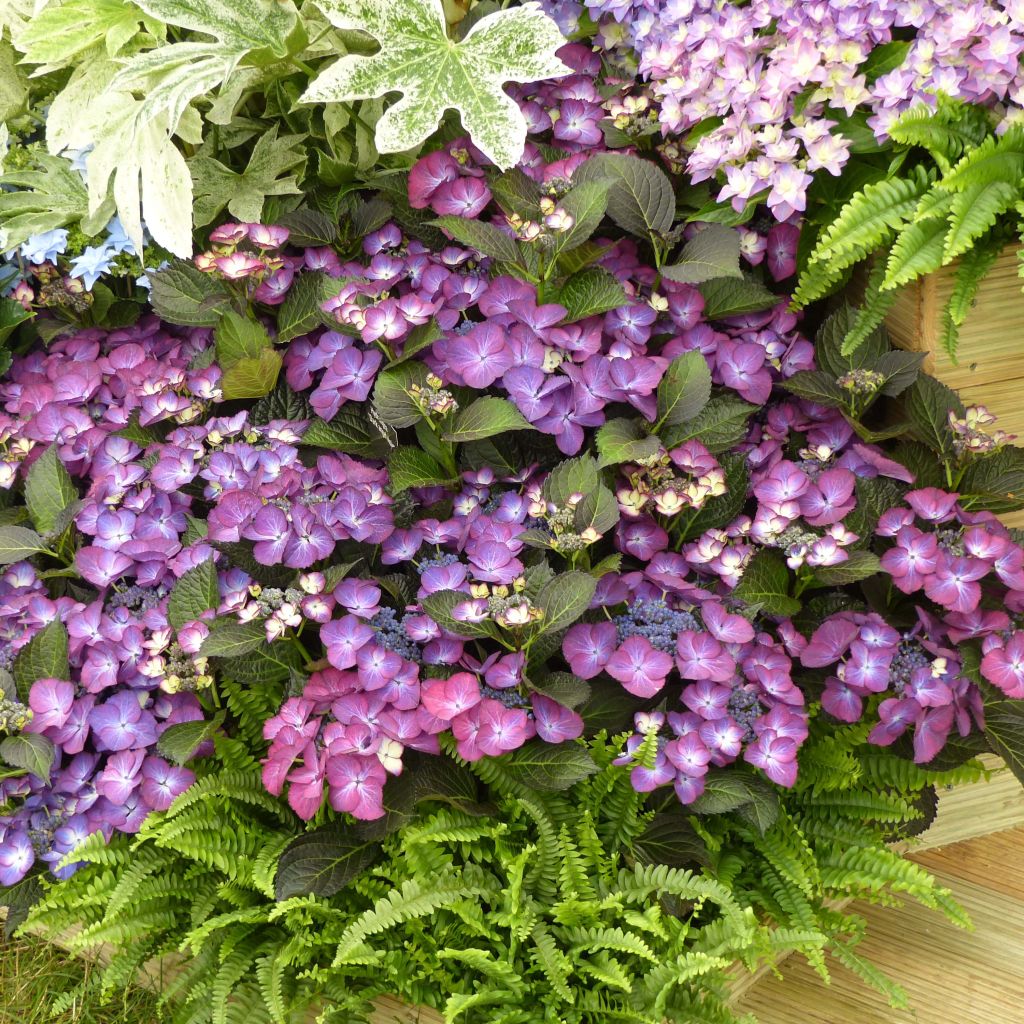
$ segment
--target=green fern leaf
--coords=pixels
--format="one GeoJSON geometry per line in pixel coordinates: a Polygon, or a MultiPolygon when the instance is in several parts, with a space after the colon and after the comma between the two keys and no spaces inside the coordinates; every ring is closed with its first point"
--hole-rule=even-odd
{"type": "Polygon", "coordinates": [[[946,264],[971,249],[977,239],[988,232],[1000,216],[1012,208],[1020,193],[1020,186],[1011,185],[1003,181],[976,183],[957,193],[953,201],[949,218],[949,228],[944,247],[943,260],[946,264]]]}
{"type": "MultiPolygon", "coordinates": [[[[938,269],[943,263],[944,242],[947,232],[947,224],[943,218],[933,213],[928,217],[910,224],[899,233],[892,247],[886,266],[886,275],[880,286],[882,292],[893,290],[919,277],[938,269]]],[[[952,196],[947,195],[943,205],[947,210],[952,203],[952,196]]]]}
{"type": "Polygon", "coordinates": [[[536,965],[540,968],[551,987],[552,991],[567,1003],[574,1003],[574,994],[568,983],[571,972],[571,965],[568,959],[558,946],[554,938],[542,925],[538,924],[533,928],[532,937],[534,942],[531,957],[536,965]]]}
{"type": "Polygon", "coordinates": [[[1010,125],[1002,136],[991,136],[966,154],[941,181],[943,188],[952,191],[963,191],[975,185],[1002,181],[1019,191],[1021,179],[1024,175],[1024,128],[1018,125],[1010,125]]]}

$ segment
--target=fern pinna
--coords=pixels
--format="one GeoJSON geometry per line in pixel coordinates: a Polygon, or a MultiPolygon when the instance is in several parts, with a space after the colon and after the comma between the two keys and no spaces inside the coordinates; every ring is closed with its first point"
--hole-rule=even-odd
{"type": "Polygon", "coordinates": [[[982,279],[1004,246],[1021,234],[1020,211],[1024,193],[1024,130],[1017,124],[998,126],[989,113],[965,103],[940,98],[934,106],[918,105],[905,112],[888,131],[897,151],[887,173],[850,196],[831,220],[820,223],[816,242],[806,258],[793,301],[800,308],[833,292],[847,281],[854,265],[871,259],[863,307],[846,341],[846,352],[854,350],[883,319],[901,286],[952,263],[957,263],[952,293],[942,313],[943,344],[955,358],[958,335],[982,279]]]}
{"type": "Polygon", "coordinates": [[[76,952],[104,945],[114,952],[108,966],[87,983],[102,998],[129,984],[143,963],[170,954],[163,1004],[172,1024],[284,1023],[303,1011],[332,1022],[367,1021],[375,997],[385,994],[438,1009],[451,1024],[620,1021],[642,1024],[673,1020],[727,1024],[735,1020],[728,996],[737,961],[750,967],[798,949],[826,976],[829,956],[900,1001],[900,990],[855,951],[864,920],[835,904],[846,895],[885,901],[908,895],[965,922],[949,895],[886,844],[920,818],[929,787],[978,777],[980,770],[970,764],[946,773],[929,772],[864,742],[864,729],[817,730],[799,787],[789,793],[735,771],[710,780],[702,814],[686,814],[672,802],[639,797],[614,761],[622,740],[601,736],[577,749],[586,773],[531,767],[531,789],[522,789],[523,763],[505,757],[458,766],[446,781],[424,769],[409,786],[414,807],[396,802],[386,822],[353,827],[334,820],[307,832],[261,788],[258,767],[237,741],[218,741],[222,767],[207,774],[166,813],[151,818],[134,841],[88,842],[76,855],[87,866],[49,891],[28,926],[66,935],[76,952]]]}

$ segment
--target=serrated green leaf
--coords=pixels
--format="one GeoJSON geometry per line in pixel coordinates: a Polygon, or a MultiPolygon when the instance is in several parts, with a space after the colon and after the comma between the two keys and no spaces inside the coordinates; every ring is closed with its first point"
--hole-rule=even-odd
{"type": "Polygon", "coordinates": [[[160,318],[171,323],[187,326],[215,326],[219,321],[221,312],[228,307],[230,298],[219,282],[190,263],[183,260],[172,260],[169,266],[163,269],[151,272],[147,275],[151,286],[149,297],[150,305],[160,318]]]}
{"type": "Polygon", "coordinates": [[[538,634],[552,633],[566,628],[578,619],[587,611],[596,589],[597,581],[594,577],[587,573],[572,571],[557,576],[545,585],[538,594],[536,604],[545,614],[536,627],[538,634]]]}
{"type": "Polygon", "coordinates": [[[921,374],[912,386],[905,392],[903,400],[905,411],[911,422],[914,435],[925,444],[944,457],[950,456],[954,451],[954,436],[948,418],[949,411],[954,411],[959,417],[964,415],[964,406],[956,394],[948,387],[930,376],[921,374]]]}
{"type": "Polygon", "coordinates": [[[666,234],[671,230],[675,211],[675,193],[670,180],[661,168],[649,160],[634,155],[603,153],[592,156],[574,172],[573,180],[579,182],[608,178],[613,182],[608,198],[607,213],[618,226],[643,239],[666,234]]]}
{"type": "Polygon", "coordinates": [[[19,651],[11,668],[21,699],[27,700],[28,693],[34,681],[45,678],[68,679],[70,675],[69,656],[69,640],[66,627],[59,621],[55,620],[47,625],[30,640],[28,644],[19,651]]]}
{"type": "Polygon", "coordinates": [[[465,622],[454,618],[452,611],[455,606],[468,600],[468,595],[454,591],[439,591],[424,597],[420,602],[425,613],[429,616],[442,628],[456,635],[466,637],[493,637],[499,634],[493,622],[486,620],[479,622],[465,622]]]}
{"type": "Polygon", "coordinates": [[[373,392],[373,404],[376,415],[386,424],[399,428],[411,426],[422,418],[422,413],[413,396],[411,389],[413,385],[421,387],[425,385],[428,372],[426,367],[419,363],[404,363],[378,373],[373,392]]]}
{"type": "Polygon", "coordinates": [[[570,709],[575,708],[584,703],[591,697],[591,687],[589,683],[569,672],[551,672],[538,681],[529,681],[531,690],[547,696],[561,705],[570,709]]]}
{"type": "Polygon", "coordinates": [[[566,505],[571,495],[578,494],[585,494],[597,487],[600,480],[597,461],[589,453],[563,462],[551,471],[543,486],[543,492],[546,499],[560,506],[566,505]]]}
{"type": "Polygon", "coordinates": [[[816,403],[836,408],[848,408],[850,394],[841,389],[833,378],[823,371],[807,370],[798,372],[780,382],[784,389],[797,396],[816,403]]]}
{"type": "Polygon", "coordinates": [[[521,785],[542,792],[564,791],[579,781],[598,772],[598,767],[584,746],[570,743],[552,745],[537,741],[532,741],[510,753],[493,759],[495,764],[501,768],[502,773],[521,785]]]}
{"type": "Polygon", "coordinates": [[[756,407],[730,394],[713,396],[704,408],[692,420],[664,429],[661,434],[665,448],[673,448],[691,439],[697,439],[713,454],[719,454],[728,450],[745,435],[749,418],[756,411],[756,407]]]}
{"type": "Polygon", "coordinates": [[[523,114],[502,88],[505,82],[531,82],[563,75],[570,71],[555,55],[564,41],[555,23],[538,8],[512,8],[491,14],[477,22],[458,44],[449,39],[441,0],[405,0],[400,4],[379,0],[320,0],[318,5],[335,28],[366,31],[380,43],[381,50],[371,56],[344,56],[318,76],[300,99],[305,103],[337,103],[401,92],[404,98],[390,107],[376,124],[375,145],[380,153],[403,152],[418,147],[437,128],[446,109],[456,109],[474,144],[500,168],[508,169],[520,161],[528,129],[523,114]]]}
{"type": "Polygon", "coordinates": [[[388,458],[388,469],[390,480],[390,491],[394,496],[412,487],[427,487],[451,482],[450,475],[432,458],[425,452],[415,447],[401,446],[392,451],[388,458]]]}
{"type": "Polygon", "coordinates": [[[206,657],[234,658],[254,650],[266,641],[265,628],[262,622],[251,622],[245,623],[229,622],[215,626],[200,646],[199,655],[206,657]]]}
{"type": "Polygon", "coordinates": [[[249,398],[260,398],[269,394],[275,387],[283,361],[280,353],[271,349],[261,351],[257,358],[245,357],[237,360],[229,366],[223,369],[220,385],[225,400],[249,398]]]}
{"type": "Polygon", "coordinates": [[[744,277],[740,268],[740,239],[735,229],[720,224],[709,224],[685,244],[677,263],[661,268],[662,276],[678,283],[699,284],[716,279],[744,277]]]}
{"type": "Polygon", "coordinates": [[[789,617],[798,613],[801,607],[800,602],[789,595],[790,573],[781,555],[772,551],[762,550],[757,552],[747,565],[739,582],[732,593],[734,597],[751,605],[760,605],[767,614],[789,617]]]}
{"type": "Polygon", "coordinates": [[[28,473],[25,484],[25,495],[29,513],[37,530],[44,534],[53,532],[62,513],[78,499],[78,494],[70,475],[59,458],[56,444],[49,446],[40,458],[34,462],[28,473]]]}
{"type": "Polygon", "coordinates": [[[221,709],[211,719],[176,723],[166,728],[161,734],[157,742],[157,750],[166,759],[178,765],[183,765],[192,758],[198,748],[205,742],[213,738],[221,728],[226,718],[226,713],[221,709]]]}
{"type": "Polygon", "coordinates": [[[656,436],[648,434],[645,424],[638,420],[619,418],[607,422],[598,431],[595,439],[600,458],[598,463],[600,467],[644,460],[657,456],[662,449],[661,440],[656,436]]]}
{"type": "Polygon", "coordinates": [[[184,623],[201,618],[204,612],[216,609],[219,603],[219,593],[217,572],[213,559],[211,558],[188,570],[176,581],[169,597],[167,614],[169,623],[176,629],[180,628],[184,623]]]}
{"type": "Polygon", "coordinates": [[[554,236],[553,257],[556,259],[585,243],[597,229],[603,218],[607,208],[609,185],[607,181],[592,181],[577,185],[559,201],[559,207],[572,216],[572,226],[554,236]]]}
{"type": "Polygon", "coordinates": [[[287,847],[279,860],[275,883],[275,898],[280,901],[299,896],[313,895],[323,898],[329,898],[342,890],[352,881],[374,864],[381,854],[381,845],[375,840],[369,840],[355,833],[347,825],[331,824],[298,836],[287,847]]]}
{"type": "Polygon", "coordinates": [[[708,403],[711,391],[711,374],[706,360],[701,352],[685,352],[674,359],[667,369],[658,387],[657,398],[657,431],[663,426],[669,427],[692,422],[708,403]]]}
{"type": "Polygon", "coordinates": [[[841,586],[855,583],[881,572],[881,563],[878,557],[871,552],[862,550],[851,550],[846,561],[832,566],[815,568],[812,587],[831,586],[841,586]]]}
{"type": "Polygon", "coordinates": [[[520,252],[516,240],[495,226],[484,221],[464,218],[454,215],[447,215],[430,222],[444,230],[455,240],[476,250],[486,256],[512,264],[520,262],[520,252]]]}
{"type": "Polygon", "coordinates": [[[614,275],[600,267],[590,267],[575,274],[568,279],[557,294],[556,301],[566,309],[565,323],[573,323],[584,318],[606,312],[628,303],[629,299],[622,285],[614,275]]]}
{"type": "Polygon", "coordinates": [[[23,769],[42,780],[47,786],[50,782],[50,774],[56,758],[56,750],[52,741],[43,735],[32,733],[22,733],[6,737],[0,743],[0,760],[13,767],[23,769]]]}
{"type": "Polygon", "coordinates": [[[44,551],[46,547],[38,533],[28,528],[14,525],[0,526],[0,565],[7,565],[29,557],[34,554],[44,551]]]}
{"type": "Polygon", "coordinates": [[[754,281],[729,277],[720,277],[700,283],[698,287],[704,299],[705,305],[703,315],[706,320],[715,320],[768,309],[780,302],[780,297],[754,281]]]}
{"type": "Polygon", "coordinates": [[[306,272],[299,275],[290,289],[284,302],[280,307],[277,319],[277,342],[283,343],[306,334],[321,325],[323,314],[322,305],[330,296],[330,286],[333,280],[324,274],[306,272]]]}
{"type": "Polygon", "coordinates": [[[450,430],[443,434],[443,440],[451,442],[465,442],[483,439],[510,431],[535,429],[511,402],[504,398],[492,397],[484,397],[476,400],[470,405],[458,412],[450,430]]]}
{"type": "Polygon", "coordinates": [[[364,411],[358,411],[342,408],[329,423],[317,418],[313,419],[302,436],[301,443],[309,446],[344,452],[348,454],[372,458],[384,458],[393,447],[377,427],[371,421],[364,411]]]}
{"type": "MultiPolygon", "coordinates": [[[[21,304],[9,298],[0,298],[0,343],[5,342],[20,324],[32,319],[34,314],[30,311],[24,309],[21,304]]],[[[4,374],[10,365],[10,353],[6,352],[8,366],[3,370],[4,374]]]]}
{"type": "MultiPolygon", "coordinates": [[[[98,45],[104,45],[109,56],[115,56],[140,30],[143,14],[135,5],[118,0],[67,0],[59,6],[47,6],[29,20],[23,32],[19,34],[18,45],[28,63],[43,65],[65,66],[72,58],[98,45]]],[[[158,27],[152,22],[148,22],[152,31],[158,27]]]]}

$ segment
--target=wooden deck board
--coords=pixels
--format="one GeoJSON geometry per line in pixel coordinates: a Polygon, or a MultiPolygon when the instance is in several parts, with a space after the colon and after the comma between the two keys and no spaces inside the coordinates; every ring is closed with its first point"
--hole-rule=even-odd
{"type": "Polygon", "coordinates": [[[885,970],[907,990],[912,1005],[910,1010],[893,1010],[884,999],[839,965],[832,966],[832,984],[826,987],[801,958],[791,957],[783,967],[784,981],[766,977],[748,993],[741,1007],[757,1015],[760,1024],[1024,1024],[1024,827],[913,855],[959,898],[976,927],[970,932],[959,929],[934,912],[910,902],[902,908],[858,907],[868,921],[867,937],[859,948],[863,955],[885,970]]]}

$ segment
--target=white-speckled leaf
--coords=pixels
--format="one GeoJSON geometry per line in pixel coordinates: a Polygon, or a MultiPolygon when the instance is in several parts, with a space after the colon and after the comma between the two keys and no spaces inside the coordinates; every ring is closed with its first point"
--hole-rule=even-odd
{"type": "Polygon", "coordinates": [[[209,34],[243,52],[267,48],[280,57],[288,53],[287,40],[296,23],[297,12],[290,0],[135,0],[136,5],[152,16],[166,23],[194,31],[209,34]]]}
{"type": "Polygon", "coordinates": [[[534,2],[494,13],[480,20],[460,43],[448,39],[441,0],[316,0],[328,19],[339,29],[363,29],[379,41],[382,50],[370,56],[347,55],[340,58],[311,84],[301,100],[308,103],[329,103],[381,97],[390,92],[401,92],[404,96],[387,110],[376,126],[376,145],[380,152],[399,152],[414,148],[434,132],[447,109],[457,110],[475,145],[502,169],[512,167],[521,158],[528,126],[517,105],[501,88],[506,82],[528,82],[565,75],[571,71],[555,54],[565,42],[556,25],[534,2]]]}

